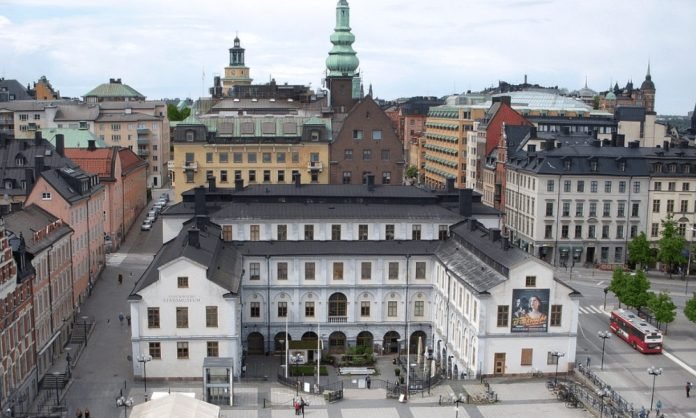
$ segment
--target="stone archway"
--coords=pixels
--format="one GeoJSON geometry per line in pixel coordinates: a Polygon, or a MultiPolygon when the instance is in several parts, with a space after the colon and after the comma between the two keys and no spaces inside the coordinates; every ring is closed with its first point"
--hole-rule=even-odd
{"type": "Polygon", "coordinates": [[[329,337],[329,352],[331,353],[340,354],[345,353],[346,349],[346,337],[344,333],[339,331],[334,331],[336,332],[331,333],[329,337]]]}
{"type": "Polygon", "coordinates": [[[383,340],[384,353],[398,353],[399,348],[399,344],[400,334],[395,331],[389,331],[384,335],[383,340]]]}
{"type": "Polygon", "coordinates": [[[248,335],[247,339],[248,355],[255,355],[264,354],[264,337],[261,333],[257,332],[253,332],[248,335]]]}
{"type": "Polygon", "coordinates": [[[374,338],[372,333],[368,331],[362,331],[357,335],[356,340],[356,345],[362,347],[372,347],[374,338]]]}
{"type": "Polygon", "coordinates": [[[428,345],[427,337],[424,331],[419,330],[412,333],[410,339],[410,353],[415,354],[421,355],[426,349],[428,345]],[[421,352],[418,352],[419,340],[421,341],[421,352]]]}
{"type": "Polygon", "coordinates": [[[274,349],[276,352],[285,351],[285,346],[286,348],[287,341],[292,341],[292,336],[289,334],[287,334],[287,340],[285,331],[276,334],[274,338],[274,349]]]}
{"type": "Polygon", "coordinates": [[[316,341],[317,339],[317,335],[316,333],[312,331],[308,331],[303,334],[301,338],[301,341],[316,341]]]}

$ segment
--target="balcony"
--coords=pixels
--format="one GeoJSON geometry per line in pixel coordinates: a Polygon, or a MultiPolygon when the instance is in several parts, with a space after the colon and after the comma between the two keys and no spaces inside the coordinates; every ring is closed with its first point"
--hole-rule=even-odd
{"type": "Polygon", "coordinates": [[[328,323],[347,323],[347,316],[329,316],[328,319],[328,323]]]}
{"type": "Polygon", "coordinates": [[[148,137],[142,137],[139,135],[138,134],[137,140],[138,141],[136,141],[138,145],[149,145],[150,141],[148,137]]]}
{"type": "Polygon", "coordinates": [[[310,161],[308,164],[308,171],[317,171],[322,172],[323,170],[323,165],[321,162],[317,161],[310,161]]]}
{"type": "Polygon", "coordinates": [[[138,148],[137,153],[137,155],[141,157],[145,157],[149,156],[150,152],[147,148],[138,148]]]}
{"type": "Polygon", "coordinates": [[[146,135],[150,133],[150,129],[145,127],[138,127],[137,130],[136,129],[138,135],[146,135]]]}
{"type": "Polygon", "coordinates": [[[167,167],[169,171],[174,171],[175,167],[175,161],[173,160],[169,160],[167,163],[167,167]]]}
{"type": "Polygon", "coordinates": [[[185,171],[188,170],[192,170],[196,172],[197,172],[198,167],[197,166],[197,162],[195,161],[187,161],[185,162],[184,163],[184,167],[183,167],[185,171]]]}

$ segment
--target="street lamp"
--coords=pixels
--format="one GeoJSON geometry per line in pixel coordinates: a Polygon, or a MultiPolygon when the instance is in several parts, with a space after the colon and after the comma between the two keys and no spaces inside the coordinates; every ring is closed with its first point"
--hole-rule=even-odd
{"type": "Polygon", "coordinates": [[[72,347],[67,347],[65,348],[66,352],[66,359],[67,363],[66,372],[69,379],[71,378],[71,362],[70,349],[71,351],[72,347]]]}
{"type": "Polygon", "coordinates": [[[116,406],[119,407],[123,407],[124,409],[124,417],[128,418],[127,417],[127,409],[132,406],[134,402],[132,398],[133,397],[130,397],[126,398],[125,396],[121,395],[116,400],[116,406]]]}
{"type": "Polygon", "coordinates": [[[427,366],[428,388],[428,394],[430,395],[431,376],[432,370],[433,353],[432,349],[428,349],[427,352],[426,356],[427,366]]]}
{"type": "Polygon", "coordinates": [[[148,399],[147,390],[147,381],[146,366],[147,362],[151,361],[153,356],[149,355],[142,355],[137,358],[137,361],[143,364],[144,386],[145,397],[145,401],[149,400],[148,399]]]}
{"type": "Polygon", "coordinates": [[[601,370],[603,370],[605,347],[606,340],[610,338],[611,334],[610,331],[606,330],[608,331],[598,331],[598,337],[602,339],[603,340],[602,347],[601,366],[601,370]]]}
{"type": "Polygon", "coordinates": [[[88,316],[82,316],[84,333],[85,345],[86,346],[87,346],[88,334],[88,328],[87,324],[88,316]]]}
{"type": "Polygon", "coordinates": [[[458,418],[459,406],[460,403],[464,403],[464,395],[460,393],[454,401],[455,405],[455,418],[458,418]]]}
{"type": "Polygon", "coordinates": [[[647,369],[648,374],[652,375],[653,377],[652,387],[651,398],[650,409],[649,411],[651,412],[653,408],[654,395],[655,389],[655,381],[657,376],[662,374],[664,369],[660,368],[656,368],[652,365],[651,367],[647,369]]]}
{"type": "Polygon", "coordinates": [[[597,390],[597,395],[600,396],[601,400],[600,414],[600,418],[603,418],[604,400],[604,398],[610,395],[610,391],[606,388],[602,388],[602,389],[597,390]]]}
{"type": "Polygon", "coordinates": [[[556,352],[552,352],[550,353],[553,358],[555,358],[555,366],[556,364],[555,371],[554,386],[558,385],[557,384],[558,366],[559,362],[559,358],[564,357],[566,353],[562,353],[557,351],[556,352]]]}
{"type": "Polygon", "coordinates": [[[61,372],[53,372],[55,385],[54,384],[55,389],[56,399],[56,406],[60,405],[59,394],[59,380],[61,376],[61,372]]]}

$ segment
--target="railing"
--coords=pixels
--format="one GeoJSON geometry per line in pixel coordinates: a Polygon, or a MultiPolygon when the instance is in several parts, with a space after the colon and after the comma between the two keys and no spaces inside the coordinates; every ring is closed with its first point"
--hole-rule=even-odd
{"type": "Polygon", "coordinates": [[[184,163],[184,169],[188,170],[189,169],[193,170],[197,170],[197,162],[195,161],[187,161],[185,162],[184,163]]]}
{"type": "Polygon", "coordinates": [[[310,161],[308,164],[308,170],[310,171],[314,170],[323,171],[323,165],[321,162],[317,161],[310,161]]]}
{"type": "Polygon", "coordinates": [[[578,362],[577,366],[575,370],[580,373],[580,379],[592,385],[592,388],[585,387],[581,384],[574,384],[571,388],[571,392],[587,407],[599,411],[603,410],[604,416],[615,418],[639,418],[641,411],[645,411],[645,407],[641,407],[637,412],[632,403],[627,402],[624,398],[601,379],[589,368],[578,362]],[[598,393],[601,389],[606,395],[602,398],[598,393]]]}
{"type": "Polygon", "coordinates": [[[329,317],[328,318],[328,323],[347,323],[347,316],[331,316],[329,317]]]}

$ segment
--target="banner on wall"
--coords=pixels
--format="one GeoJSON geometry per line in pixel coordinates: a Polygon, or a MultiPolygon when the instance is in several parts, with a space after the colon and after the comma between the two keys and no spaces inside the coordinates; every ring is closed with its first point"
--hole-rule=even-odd
{"type": "Polygon", "coordinates": [[[513,289],[512,298],[512,311],[511,332],[548,332],[548,320],[550,289],[513,289]]]}

